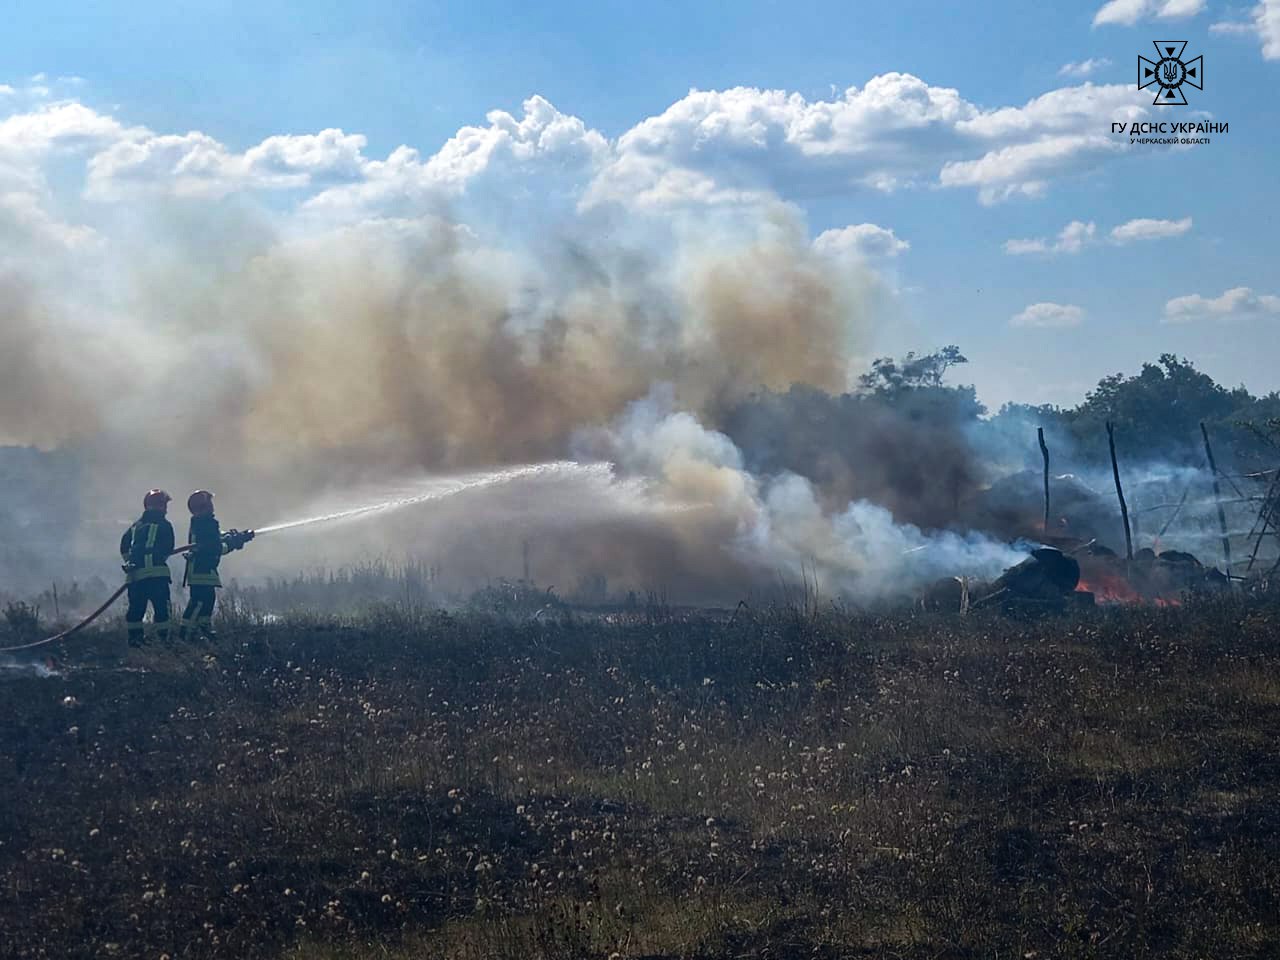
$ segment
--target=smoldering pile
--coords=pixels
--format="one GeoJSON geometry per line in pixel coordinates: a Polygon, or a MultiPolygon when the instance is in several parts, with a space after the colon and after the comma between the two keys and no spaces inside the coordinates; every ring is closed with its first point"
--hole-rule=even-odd
{"type": "Polygon", "coordinates": [[[992,605],[1007,612],[1030,611],[1061,611],[1074,606],[1091,606],[1097,603],[1150,603],[1158,605],[1178,605],[1190,596],[1228,589],[1231,579],[1215,567],[1203,565],[1193,554],[1172,549],[1159,553],[1144,547],[1128,560],[1107,547],[1091,542],[1071,553],[1050,546],[1035,547],[1026,559],[1008,569],[992,582],[955,576],[938,580],[921,594],[919,604],[926,609],[964,612],[992,605]]]}

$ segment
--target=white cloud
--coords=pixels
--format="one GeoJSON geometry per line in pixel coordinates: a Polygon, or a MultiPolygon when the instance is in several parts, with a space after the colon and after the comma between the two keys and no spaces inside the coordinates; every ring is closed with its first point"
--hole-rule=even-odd
{"type": "Polygon", "coordinates": [[[304,173],[313,177],[330,177],[355,178],[361,175],[365,159],[361,153],[367,142],[363,135],[348,135],[339,129],[326,129],[315,135],[285,136],[272,136],[246,152],[244,159],[247,172],[263,176],[293,176],[304,173]]]}
{"type": "Polygon", "coordinates": [[[16,93],[15,89],[11,86],[6,84],[0,84],[0,96],[8,96],[16,93]]]}
{"type": "Polygon", "coordinates": [[[602,169],[612,153],[608,139],[579,119],[559,111],[543,97],[535,96],[525,99],[521,118],[497,109],[487,114],[487,127],[470,126],[462,128],[435,154],[424,161],[418,151],[406,146],[399,147],[384,161],[363,161],[359,181],[325,190],[307,201],[307,207],[314,212],[384,212],[388,209],[464,195],[483,184],[512,198],[530,190],[545,200],[547,192],[573,196],[576,202],[592,177],[602,169]]]}
{"type": "Polygon", "coordinates": [[[1216,298],[1209,298],[1196,294],[1173,298],[1166,303],[1164,310],[1164,323],[1184,323],[1206,318],[1226,319],[1265,315],[1280,315],[1280,296],[1259,294],[1247,287],[1237,287],[1228,290],[1216,298]]]}
{"type": "Polygon", "coordinates": [[[1205,9],[1205,0],[1111,0],[1097,10],[1093,22],[1094,26],[1113,24],[1131,26],[1142,20],[1154,17],[1165,19],[1181,19],[1197,15],[1205,9]]]}
{"type": "Polygon", "coordinates": [[[1228,34],[1255,34],[1261,40],[1263,58],[1269,60],[1280,59],[1280,0],[1262,0],[1251,10],[1252,20],[1248,22],[1227,21],[1214,23],[1210,27],[1210,32],[1228,34]]]}
{"type": "Polygon", "coordinates": [[[1010,319],[1011,326],[1018,327],[1045,328],[1065,328],[1077,326],[1082,322],[1084,314],[1082,308],[1074,305],[1067,305],[1050,302],[1043,302],[1030,305],[1010,319]]]}
{"type": "Polygon", "coordinates": [[[1086,82],[1076,86],[1060,88],[1034,98],[1021,107],[1005,107],[983,112],[958,124],[961,132],[992,140],[1091,132],[1100,120],[1135,118],[1146,115],[1145,100],[1128,84],[1096,84],[1086,82]]]}
{"type": "Polygon", "coordinates": [[[242,154],[236,154],[208,135],[194,131],[183,135],[154,135],[149,130],[117,141],[89,160],[88,193],[100,198],[135,189],[170,191],[179,195],[223,195],[242,188],[300,188],[325,180],[353,180],[362,176],[366,161],[361,152],[367,140],[361,135],[347,135],[334,128],[312,135],[284,135],[271,137],[242,154]]]}
{"type": "Polygon", "coordinates": [[[1264,58],[1270,60],[1280,59],[1280,0],[1264,0],[1254,8],[1253,14],[1255,26],[1258,34],[1262,41],[1264,58]]]}
{"type": "Polygon", "coordinates": [[[1135,119],[1148,113],[1132,87],[1124,85],[1095,85],[1087,82],[1079,86],[1058,89],[1033,99],[1021,107],[1008,107],[988,111],[956,125],[963,133],[992,142],[992,148],[978,159],[944,162],[939,179],[944,186],[977,186],[981,203],[992,203],[1015,195],[1034,196],[1044,193],[1049,179],[1090,168],[1106,155],[1118,151],[1122,146],[1106,134],[1099,121],[1135,119]]]}
{"type": "Polygon", "coordinates": [[[1089,84],[1052,91],[1021,106],[983,110],[963,99],[956,90],[932,86],[917,77],[896,72],[875,77],[862,88],[850,87],[839,100],[811,102],[797,94],[744,88],[716,92],[694,91],[659,116],[644,121],[619,139],[613,160],[588,191],[585,203],[628,202],[637,197],[676,203],[691,186],[702,196],[709,194],[708,179],[733,200],[763,190],[813,197],[859,187],[887,191],[936,183],[949,187],[974,187],[984,202],[1043,193],[1051,179],[1090,167],[1103,154],[1121,147],[1105,134],[1107,120],[1138,118],[1148,113],[1146,102],[1128,85],[1097,86],[1089,84]]]}
{"type": "Polygon", "coordinates": [[[1006,252],[1013,255],[1040,254],[1078,253],[1084,246],[1092,241],[1096,234],[1096,225],[1092,222],[1072,221],[1063,228],[1053,242],[1041,238],[1020,240],[1016,239],[1007,241],[1004,248],[1006,252]]]}
{"type": "Polygon", "coordinates": [[[862,259],[887,258],[894,257],[910,248],[909,242],[898,238],[892,229],[884,228],[872,223],[864,223],[825,231],[814,240],[813,246],[816,251],[824,255],[837,257],[850,256],[862,259]]]}
{"type": "Polygon", "coordinates": [[[93,147],[115,141],[131,134],[118,121],[73,101],[68,101],[44,105],[30,112],[13,114],[0,121],[0,155],[22,155],[33,159],[56,147],[69,146],[93,147]]]}
{"type": "Polygon", "coordinates": [[[983,203],[1042,194],[1056,178],[1077,174],[1122,151],[1105,133],[1107,120],[1149,116],[1146,100],[1127,85],[1082,85],[1054,90],[1018,106],[979,108],[951,88],[937,87],[909,74],[888,72],[825,102],[782,91],[747,88],[693,92],[612,141],[537,95],[524,101],[520,115],[492,110],[483,125],[463,127],[431,156],[402,145],[383,160],[367,157],[365,137],[333,128],[313,134],[272,136],[240,153],[200,130],[176,134],[129,126],[73,100],[45,104],[0,120],[0,189],[35,189],[42,183],[23,181],[11,171],[24,167],[19,158],[63,147],[87,153],[86,193],[99,201],[136,192],[216,197],[242,190],[297,190],[302,208],[312,215],[345,218],[429,213],[456,201],[488,201],[491,208],[554,200],[567,215],[605,206],[665,210],[681,206],[759,209],[774,204],[860,188],[883,191],[933,186],[973,188],[983,203]]]}
{"type": "Polygon", "coordinates": [[[1130,25],[1136,23],[1139,19],[1148,14],[1152,5],[1150,0],[1110,0],[1096,12],[1093,21],[1093,25],[1115,24],[1130,25]]]}
{"type": "MultiPolygon", "coordinates": [[[[1041,238],[1008,240],[1004,246],[1005,252],[1012,255],[1077,253],[1095,241],[1097,235],[1096,226],[1093,222],[1072,221],[1052,240],[1041,238]]],[[[1192,228],[1192,219],[1187,217],[1177,221],[1145,218],[1133,219],[1115,227],[1107,234],[1111,243],[1118,244],[1180,236],[1185,234],[1192,228]]]]}
{"type": "Polygon", "coordinates": [[[548,161],[558,166],[594,170],[608,152],[608,142],[600,133],[587,127],[581,119],[562,113],[543,97],[534,95],[523,102],[524,115],[519,119],[504,111],[494,110],[487,114],[488,127],[463,127],[426,164],[426,174],[433,181],[444,185],[460,187],[481,173],[499,167],[511,172],[548,161]]]}
{"type": "Polygon", "coordinates": [[[930,180],[941,156],[960,147],[955,124],[979,113],[952,88],[934,87],[909,74],[891,73],[872,78],[863,88],[849,87],[839,99],[815,102],[785,91],[741,87],[723,91],[692,91],[661,114],[643,121],[619,138],[613,160],[592,185],[586,199],[589,204],[642,196],[678,203],[690,187],[705,194],[707,178],[733,197],[807,182],[813,193],[843,191],[856,184],[887,191],[930,180]]]}
{"type": "Polygon", "coordinates": [[[1058,71],[1058,75],[1075,78],[1085,78],[1100,70],[1110,66],[1112,62],[1109,58],[1090,58],[1083,61],[1064,64],[1058,71]]]}
{"type": "Polygon", "coordinates": [[[1203,12],[1206,7],[1206,0],[1165,0],[1165,2],[1158,5],[1156,12],[1157,17],[1169,19],[1177,19],[1191,17],[1203,12]]]}
{"type": "Polygon", "coordinates": [[[34,194],[23,192],[0,193],[0,234],[13,251],[31,252],[33,245],[38,252],[51,248],[73,250],[89,246],[101,240],[98,234],[88,226],[67,224],[56,219],[43,208],[34,194]]]}
{"type": "Polygon", "coordinates": [[[1160,219],[1141,218],[1131,220],[1112,229],[1109,235],[1112,241],[1121,244],[1139,240],[1151,240],[1184,235],[1192,228],[1192,217],[1187,217],[1176,221],[1160,219]]]}

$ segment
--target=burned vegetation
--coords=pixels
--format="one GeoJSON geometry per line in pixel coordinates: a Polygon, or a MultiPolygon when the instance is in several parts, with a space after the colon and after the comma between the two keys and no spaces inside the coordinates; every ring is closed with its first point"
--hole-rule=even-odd
{"type": "MultiPolygon", "coordinates": [[[[0,954],[6,957],[549,958],[1273,956],[1280,936],[1280,766],[1274,757],[1280,722],[1275,592],[1235,592],[1192,596],[1180,607],[1119,604],[1023,618],[980,607],[967,614],[853,614],[826,606],[742,607],[731,617],[684,616],[656,606],[594,619],[562,610],[537,619],[382,610],[361,620],[230,624],[217,647],[132,654],[126,669],[0,670],[0,954]]],[[[80,662],[112,662],[122,638],[109,631],[84,639],[80,662]]]]}
{"type": "MultiPolygon", "coordinates": [[[[755,592],[735,609],[683,608],[610,595],[606,576],[574,598],[534,585],[526,546],[519,583],[500,581],[441,611],[432,565],[376,566],[228,589],[217,642],[124,652],[121,631],[97,623],[68,641],[0,659],[0,957],[322,960],[628,960],[822,958],[1274,957],[1280,948],[1280,650],[1277,646],[1280,471],[1237,454],[1228,465],[1193,461],[1164,476],[1124,462],[1142,431],[1104,420],[1105,441],[1085,450],[1060,428],[1019,449],[1043,461],[995,480],[968,441],[977,400],[939,384],[955,350],[875,367],[861,393],[832,397],[804,389],[744,399],[723,420],[747,472],[731,456],[719,469],[738,479],[794,473],[814,481],[816,511],[859,497],[885,500],[917,536],[873,539],[875,511],[849,514],[861,574],[885,588],[861,603],[755,592]],[[949,568],[973,533],[1002,548],[986,580],[949,568]],[[1050,470],[1050,447],[1082,469],[1082,476],[1050,470]]],[[[0,649],[40,641],[49,610],[83,608],[85,597],[57,591],[5,606],[0,649]]],[[[695,549],[703,584],[723,575],[719,539],[695,549]]],[[[612,535],[592,561],[636,550],[637,538],[612,535]]],[[[1195,372],[1168,363],[1157,385],[1195,372]]]]}

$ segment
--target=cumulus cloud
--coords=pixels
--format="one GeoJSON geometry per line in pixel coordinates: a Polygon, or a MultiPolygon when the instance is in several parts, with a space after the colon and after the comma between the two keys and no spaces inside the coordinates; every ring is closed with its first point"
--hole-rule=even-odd
{"type": "Polygon", "coordinates": [[[87,153],[87,195],[101,200],[140,193],[217,198],[243,190],[295,190],[310,213],[347,218],[437,212],[444,204],[473,201],[494,208],[494,198],[537,194],[540,200],[556,200],[565,216],[610,206],[659,212],[680,209],[751,209],[853,189],[889,191],[934,185],[975,189],[983,203],[1044,193],[1053,180],[1088,169],[1120,147],[1100,131],[1108,119],[1132,120],[1148,114],[1148,105],[1128,85],[1083,85],[1050,91],[1019,106],[977,107],[951,88],[935,86],[909,74],[888,72],[827,102],[784,91],[744,88],[691,92],[657,115],[642,121],[614,141],[536,95],[524,101],[520,114],[492,110],[483,125],[464,127],[428,157],[408,145],[396,148],[384,159],[367,156],[364,136],[333,128],[313,134],[273,136],[239,153],[203,131],[159,132],[122,123],[75,100],[48,102],[0,121],[0,159],[64,148],[87,153]]]}
{"type": "Polygon", "coordinates": [[[1059,68],[1058,75],[1063,76],[1082,79],[1090,76],[1096,72],[1110,66],[1112,60],[1105,58],[1090,58],[1077,62],[1070,62],[1059,68]]]}
{"type": "Polygon", "coordinates": [[[220,196],[244,188],[300,188],[330,180],[349,180],[361,177],[366,162],[361,152],[367,140],[361,135],[345,135],[342,130],[328,129],[314,135],[272,136],[242,154],[235,154],[214,138],[196,131],[177,136],[135,132],[94,155],[89,162],[87,188],[89,195],[104,198],[135,190],[172,192],[179,195],[220,196]]]}
{"type": "Polygon", "coordinates": [[[1205,9],[1205,0],[1110,0],[1096,11],[1093,21],[1093,26],[1108,25],[1120,25],[1131,26],[1142,20],[1154,17],[1164,19],[1182,19],[1197,15],[1205,9]]]}
{"type": "MultiPolygon", "coordinates": [[[[1097,236],[1097,229],[1094,222],[1071,221],[1054,239],[1038,238],[1008,240],[1004,246],[1005,252],[1012,255],[1039,254],[1043,255],[1079,253],[1083,248],[1094,243],[1097,236]]],[[[1188,217],[1176,221],[1145,218],[1133,219],[1115,227],[1107,234],[1111,243],[1122,245],[1138,241],[1160,239],[1185,235],[1192,227],[1192,218],[1188,217]]]]}
{"type": "Polygon", "coordinates": [[[0,154],[23,157],[35,163],[51,150],[60,147],[95,148],[134,134],[133,130],[127,129],[112,117],[104,115],[78,102],[69,101],[41,105],[30,111],[13,113],[0,122],[0,154]]]}
{"type": "Polygon", "coordinates": [[[10,257],[47,253],[49,248],[73,250],[82,249],[102,240],[100,236],[92,227],[61,222],[42,207],[36,194],[21,192],[0,193],[0,236],[6,240],[10,257]]]}
{"type": "Polygon", "coordinates": [[[1208,298],[1198,294],[1176,297],[1165,303],[1164,323],[1184,323],[1207,318],[1226,319],[1280,315],[1280,296],[1255,293],[1251,288],[1241,286],[1227,290],[1218,297],[1208,298]]]}
{"type": "Polygon", "coordinates": [[[1061,253],[1072,254],[1077,253],[1088,243],[1092,241],[1096,233],[1096,225],[1092,222],[1072,221],[1063,228],[1054,241],[1041,238],[1031,239],[1015,239],[1007,241],[1004,248],[1007,253],[1015,255],[1034,254],[1057,254],[1061,253]]]}
{"type": "Polygon", "coordinates": [[[642,198],[651,204],[677,204],[691,198],[700,202],[722,190],[725,201],[736,202],[760,189],[792,196],[818,195],[860,187],[887,192],[936,182],[947,187],[974,187],[984,202],[1041,194],[1052,179],[1087,168],[1118,145],[1099,132],[1098,120],[1138,118],[1148,112],[1131,87],[1085,85],[1053,91],[1021,105],[982,110],[951,88],[935,87],[910,74],[883,74],[831,101],[809,101],[797,94],[740,87],[726,91],[694,91],[659,116],[646,120],[621,137],[613,159],[588,190],[586,203],[642,198]]]}
{"type": "Polygon", "coordinates": [[[1250,21],[1228,21],[1216,22],[1210,26],[1210,31],[1223,34],[1254,34],[1261,40],[1263,59],[1272,60],[1280,59],[1280,0],[1262,0],[1252,8],[1250,21]]]}
{"type": "Polygon", "coordinates": [[[891,258],[909,250],[910,243],[897,237],[891,228],[885,228],[869,222],[825,231],[814,240],[814,249],[821,254],[838,257],[850,256],[862,259],[891,258]]]}
{"type": "Polygon", "coordinates": [[[945,161],[939,176],[941,185],[977,187],[980,201],[989,204],[1015,196],[1036,196],[1043,193],[1052,179],[1088,169],[1122,148],[1102,131],[1097,120],[1134,120],[1148,113],[1131,87],[1124,85],[1097,85],[1087,82],[1079,86],[1059,89],[1034,98],[1021,107],[1005,107],[981,113],[956,125],[966,135],[989,144],[987,151],[975,159],[945,161]]]}
{"type": "Polygon", "coordinates": [[[1050,302],[1033,303],[1010,319],[1010,325],[1016,327],[1043,328],[1066,328],[1078,326],[1082,322],[1084,314],[1082,308],[1074,305],[1067,305],[1050,302]]]}
{"type": "Polygon", "coordinates": [[[1130,220],[1112,229],[1109,235],[1113,242],[1121,244],[1143,240],[1152,240],[1185,235],[1192,228],[1192,217],[1186,217],[1179,220],[1141,218],[1130,220]]]}

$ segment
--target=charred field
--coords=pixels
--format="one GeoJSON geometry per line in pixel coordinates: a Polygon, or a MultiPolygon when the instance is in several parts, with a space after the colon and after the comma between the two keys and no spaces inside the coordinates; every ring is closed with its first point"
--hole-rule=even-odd
{"type": "Polygon", "coordinates": [[[992,613],[870,615],[814,605],[742,607],[730,618],[680,613],[656,606],[610,620],[563,612],[535,621],[388,608],[357,621],[315,620],[227,626],[217,644],[122,654],[123,637],[108,630],[78,641],[61,676],[0,669],[0,955],[7,957],[501,958],[988,957],[1272,957],[1280,947],[1280,602],[1274,593],[1197,599],[1177,608],[1105,607],[1025,620],[992,613]]]}

